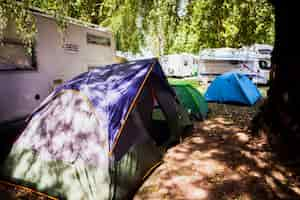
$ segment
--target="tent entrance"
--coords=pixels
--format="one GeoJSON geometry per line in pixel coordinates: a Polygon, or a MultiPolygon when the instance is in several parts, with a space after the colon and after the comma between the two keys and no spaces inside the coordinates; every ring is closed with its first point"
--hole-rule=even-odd
{"type": "Polygon", "coordinates": [[[151,117],[151,127],[149,130],[150,134],[155,141],[159,146],[168,146],[175,143],[179,141],[180,136],[184,130],[185,127],[191,125],[188,115],[185,110],[181,107],[180,103],[174,98],[175,93],[172,93],[173,90],[167,89],[160,81],[156,76],[151,76],[151,82],[150,87],[146,89],[149,90],[150,88],[153,103],[151,117]]]}
{"type": "Polygon", "coordinates": [[[155,106],[152,113],[152,127],[150,133],[150,134],[155,141],[159,146],[162,145],[167,142],[171,135],[171,130],[170,130],[168,122],[166,116],[160,106],[155,106]]]}

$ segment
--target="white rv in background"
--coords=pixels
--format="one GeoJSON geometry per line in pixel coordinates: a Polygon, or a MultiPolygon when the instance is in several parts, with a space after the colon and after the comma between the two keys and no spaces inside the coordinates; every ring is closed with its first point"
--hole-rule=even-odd
{"type": "Polygon", "coordinates": [[[270,66],[271,64],[271,55],[273,50],[273,46],[266,44],[252,44],[254,45],[242,47],[242,49],[250,51],[254,51],[258,56],[261,59],[263,59],[267,61],[270,66]]]}
{"type": "Polygon", "coordinates": [[[255,44],[250,46],[249,45],[249,50],[255,51],[258,54],[266,58],[270,58],[269,59],[271,58],[271,54],[273,50],[273,46],[266,44],[255,44]]]}
{"type": "Polygon", "coordinates": [[[167,55],[163,56],[159,59],[161,64],[162,68],[167,76],[172,77],[188,77],[196,75],[197,70],[199,62],[199,58],[198,57],[191,54],[173,54],[171,55],[167,55]]]}
{"type": "Polygon", "coordinates": [[[198,76],[201,81],[208,82],[212,80],[217,76],[227,72],[236,72],[244,74],[248,76],[254,83],[261,84],[267,84],[269,80],[270,64],[268,58],[263,57],[253,50],[243,48],[239,49],[227,48],[219,48],[215,49],[207,49],[203,50],[200,54],[200,62],[198,70],[198,76]]]}
{"type": "Polygon", "coordinates": [[[108,30],[95,25],[85,23],[72,19],[66,18],[67,23],[67,27],[63,36],[64,40],[62,40],[62,36],[58,28],[56,19],[38,10],[31,10],[36,20],[37,32],[35,38],[35,44],[32,50],[33,54],[28,54],[22,42],[16,33],[16,26],[10,21],[4,33],[4,38],[0,47],[0,124],[25,117],[33,111],[49,93],[54,86],[75,76],[87,70],[91,67],[113,63],[115,52],[114,40],[111,32],[108,30]]]}

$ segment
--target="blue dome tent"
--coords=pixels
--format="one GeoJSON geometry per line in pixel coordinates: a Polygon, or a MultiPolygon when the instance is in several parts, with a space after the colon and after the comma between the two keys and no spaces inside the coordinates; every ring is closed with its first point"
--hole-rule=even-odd
{"type": "Polygon", "coordinates": [[[235,103],[247,105],[253,105],[262,97],[258,89],[246,75],[235,73],[226,73],[217,77],[210,85],[205,94],[205,97],[208,102],[231,103],[235,103]]]}

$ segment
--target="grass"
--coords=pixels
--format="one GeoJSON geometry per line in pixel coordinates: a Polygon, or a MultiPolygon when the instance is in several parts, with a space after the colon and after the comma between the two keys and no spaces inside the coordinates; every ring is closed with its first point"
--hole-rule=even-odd
{"type": "Polygon", "coordinates": [[[261,94],[264,98],[267,97],[267,92],[269,88],[268,86],[258,86],[258,88],[261,94]]]}
{"type": "Polygon", "coordinates": [[[168,78],[168,81],[171,83],[176,83],[174,84],[180,83],[189,84],[195,87],[198,87],[199,86],[199,82],[196,78],[190,79],[182,79],[172,78],[168,78]]]}
{"type": "Polygon", "coordinates": [[[182,79],[172,78],[168,78],[169,83],[178,84],[189,84],[198,89],[201,93],[202,94],[204,94],[206,90],[207,86],[200,83],[197,79],[198,78],[182,79]]]}

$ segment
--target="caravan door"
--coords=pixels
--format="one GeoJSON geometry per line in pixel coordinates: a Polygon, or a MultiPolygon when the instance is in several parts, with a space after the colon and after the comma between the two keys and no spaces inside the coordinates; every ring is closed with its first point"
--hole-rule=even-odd
{"type": "Polygon", "coordinates": [[[269,62],[265,60],[259,60],[258,63],[259,70],[259,74],[263,77],[264,77],[265,80],[263,84],[267,84],[269,82],[270,78],[270,74],[271,66],[269,62]]]}
{"type": "Polygon", "coordinates": [[[269,80],[269,78],[270,68],[267,61],[263,60],[256,60],[249,62],[245,62],[241,63],[240,68],[237,72],[240,73],[247,75],[253,82],[253,83],[260,84],[267,84],[269,80]]]}

